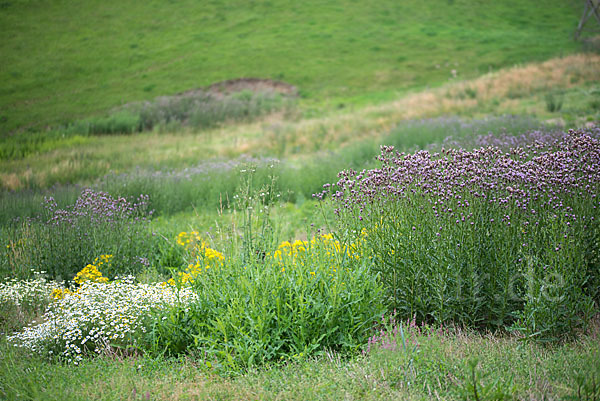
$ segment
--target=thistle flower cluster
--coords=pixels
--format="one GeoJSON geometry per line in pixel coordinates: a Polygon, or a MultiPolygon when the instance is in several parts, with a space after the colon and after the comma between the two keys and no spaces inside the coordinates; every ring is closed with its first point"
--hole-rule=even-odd
{"type": "Polygon", "coordinates": [[[316,195],[321,199],[330,192],[341,223],[355,233],[365,228],[369,234],[365,239],[373,254],[373,268],[380,273],[394,307],[405,317],[416,314],[419,320],[434,321],[440,324],[450,320],[486,327],[503,327],[509,323],[533,336],[546,335],[553,338],[580,326],[600,299],[600,222],[600,141],[584,133],[572,131],[547,143],[538,140],[506,150],[491,146],[477,148],[471,151],[460,149],[443,149],[438,153],[420,151],[412,154],[398,153],[392,146],[382,146],[379,161],[382,167],[370,170],[340,172],[337,184],[325,186],[324,191],[316,195]]]}
{"type": "MultiPolygon", "coordinates": [[[[593,215],[576,215],[572,207],[568,207],[568,198],[586,196],[593,199],[593,209],[597,208],[600,200],[597,196],[600,186],[600,142],[587,135],[570,131],[568,136],[550,145],[538,141],[523,147],[513,148],[506,152],[491,146],[468,151],[461,149],[450,149],[434,154],[424,151],[412,154],[396,153],[393,147],[383,146],[378,160],[383,164],[381,168],[358,173],[351,170],[341,172],[332,196],[341,208],[364,210],[366,205],[404,200],[414,196],[425,199],[435,216],[446,214],[456,218],[459,223],[467,221],[474,215],[468,212],[470,204],[468,198],[477,199],[490,206],[499,206],[508,210],[510,206],[529,217],[527,224],[535,224],[539,219],[539,210],[532,208],[532,204],[574,221],[578,219],[594,219],[593,215]]],[[[320,199],[331,190],[326,183],[326,190],[318,195],[320,199]]],[[[506,215],[503,222],[510,224],[510,215],[506,215]]]]}
{"type": "Polygon", "coordinates": [[[187,305],[197,301],[197,294],[185,288],[177,290],[163,283],[149,284],[134,283],[134,277],[129,276],[107,283],[84,281],[77,292],[52,302],[43,316],[43,323],[26,327],[23,331],[7,338],[10,343],[28,349],[33,352],[57,356],[77,365],[86,354],[99,354],[111,347],[138,347],[137,338],[147,330],[146,324],[154,311],[163,309],[176,305],[187,305]]]}
{"type": "Polygon", "coordinates": [[[136,221],[140,219],[146,220],[153,214],[153,210],[148,210],[149,202],[149,197],[146,195],[140,195],[136,201],[129,201],[123,197],[115,198],[104,192],[97,192],[88,188],[83,190],[74,205],[71,207],[63,209],[58,208],[56,201],[51,197],[46,197],[44,202],[47,218],[47,224],[59,225],[76,226],[79,219],[84,218],[95,224],[108,223],[120,223],[124,221],[132,220],[136,221]]]}
{"type": "Polygon", "coordinates": [[[16,224],[10,237],[22,239],[18,248],[10,248],[9,258],[16,270],[25,266],[36,269],[43,268],[51,278],[62,280],[71,279],[81,266],[100,254],[114,254],[111,263],[103,266],[104,273],[109,276],[121,275],[137,271],[149,262],[146,258],[150,249],[150,232],[148,225],[152,212],[148,210],[148,196],[142,194],[135,200],[130,201],[124,198],[115,198],[106,193],[85,188],[73,205],[60,209],[53,198],[44,198],[44,214],[16,224]],[[127,247],[121,246],[127,241],[127,247]]]}

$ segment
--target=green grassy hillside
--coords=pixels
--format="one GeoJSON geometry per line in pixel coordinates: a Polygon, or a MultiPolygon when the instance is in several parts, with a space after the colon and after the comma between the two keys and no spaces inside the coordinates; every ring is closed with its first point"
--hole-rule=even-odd
{"type": "Polygon", "coordinates": [[[30,0],[3,0],[0,4],[0,131],[4,134],[25,128],[36,129],[102,113],[124,103],[183,91],[238,77],[259,77],[286,81],[298,87],[305,106],[317,109],[349,102],[362,103],[391,98],[405,89],[439,85],[453,78],[469,78],[498,68],[529,61],[537,61],[578,50],[572,35],[581,11],[580,1],[548,0],[541,9],[538,1],[529,0],[480,1],[468,0],[439,0],[434,2],[381,0],[377,2],[308,0],[301,2],[285,0],[269,1],[201,1],[183,0],[138,2],[109,0],[79,2],[30,0]]]}

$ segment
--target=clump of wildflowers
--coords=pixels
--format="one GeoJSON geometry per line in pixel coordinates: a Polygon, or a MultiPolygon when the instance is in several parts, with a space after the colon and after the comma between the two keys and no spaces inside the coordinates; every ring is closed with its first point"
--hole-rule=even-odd
{"type": "Polygon", "coordinates": [[[178,272],[176,279],[172,278],[167,281],[171,285],[191,283],[198,275],[212,267],[217,267],[221,266],[224,260],[224,255],[220,252],[210,248],[206,242],[201,237],[196,230],[191,232],[180,232],[176,239],[177,244],[184,247],[189,253],[192,261],[184,272],[178,272]]]}
{"type": "MultiPolygon", "coordinates": [[[[98,268],[105,264],[109,265],[113,255],[100,255],[99,257],[95,258],[93,263],[87,265],[74,276],[73,282],[80,286],[84,283],[88,282],[93,283],[107,283],[109,282],[108,278],[104,277],[98,268]]],[[[69,288],[56,287],[51,291],[51,298],[55,300],[64,298],[65,297],[79,292],[79,288],[73,291],[69,288]]]]}
{"type": "MultiPolygon", "coordinates": [[[[192,266],[173,280],[176,285],[169,288],[189,289],[198,294],[197,303],[188,307],[177,307],[165,311],[164,319],[159,319],[153,330],[150,352],[184,353],[192,350],[209,358],[214,358],[228,368],[248,367],[267,362],[296,357],[301,353],[307,355],[323,348],[342,350],[354,350],[366,340],[371,325],[383,311],[381,300],[382,289],[375,276],[361,259],[360,248],[344,244],[330,235],[317,235],[310,240],[284,241],[274,250],[254,259],[234,258],[223,259],[215,269],[203,267],[197,274],[192,266]]],[[[206,252],[198,235],[194,233],[183,233],[178,237],[180,245],[199,249],[199,253],[206,258],[206,252]]]]}
{"type": "Polygon", "coordinates": [[[59,280],[70,280],[82,265],[100,254],[113,254],[112,262],[103,267],[105,275],[111,277],[116,275],[135,272],[145,266],[151,247],[151,232],[148,225],[152,213],[149,209],[149,199],[144,194],[132,201],[121,197],[113,197],[107,193],[84,189],[74,204],[61,209],[53,198],[45,198],[42,215],[15,223],[10,229],[10,237],[15,238],[6,253],[10,267],[14,266],[14,274],[24,276],[19,270],[32,268],[39,269],[42,265],[49,277],[59,280]]]}
{"type": "Polygon", "coordinates": [[[104,277],[99,269],[103,264],[110,264],[110,261],[113,255],[102,255],[94,259],[94,263],[86,265],[84,269],[77,273],[73,280],[75,283],[80,285],[86,281],[102,283],[108,283],[108,278],[104,277]]]}
{"type": "Polygon", "coordinates": [[[513,327],[532,337],[554,338],[583,325],[600,300],[599,248],[600,244],[600,141],[584,133],[572,131],[548,143],[538,138],[531,143],[506,150],[489,146],[467,151],[463,149],[443,149],[439,154],[422,151],[413,154],[397,153],[393,147],[383,146],[379,160],[382,167],[370,170],[341,172],[337,183],[316,196],[320,198],[331,192],[340,222],[356,233],[367,229],[365,240],[368,248],[373,250],[375,270],[379,271],[388,289],[389,300],[402,316],[440,323],[453,320],[480,327],[513,327]]]}
{"type": "Polygon", "coordinates": [[[8,341],[16,345],[38,353],[58,356],[76,364],[80,362],[86,354],[99,354],[112,347],[133,348],[138,347],[138,339],[147,329],[146,325],[153,312],[174,305],[187,305],[197,300],[197,295],[187,289],[176,290],[162,283],[152,284],[140,284],[134,282],[134,278],[130,276],[110,282],[100,282],[84,281],[76,292],[51,302],[43,317],[43,323],[26,327],[22,332],[8,337],[8,341]]]}

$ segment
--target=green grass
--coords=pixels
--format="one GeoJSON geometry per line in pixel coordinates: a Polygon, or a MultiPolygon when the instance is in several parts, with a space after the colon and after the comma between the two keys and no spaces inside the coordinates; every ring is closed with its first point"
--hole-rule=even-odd
{"type": "Polygon", "coordinates": [[[232,377],[223,377],[207,370],[190,358],[184,357],[174,359],[143,357],[120,357],[116,355],[87,360],[77,367],[53,363],[0,344],[0,395],[7,400],[25,399],[32,400],[124,400],[239,400],[335,400],[344,399],[379,400],[418,400],[429,399],[462,400],[475,399],[472,389],[474,382],[481,400],[504,399],[560,399],[593,400],[592,386],[596,383],[596,398],[598,393],[600,357],[598,350],[598,328],[572,342],[550,347],[522,343],[515,337],[485,335],[458,330],[425,332],[409,336],[410,344],[420,344],[415,351],[403,351],[399,335],[397,350],[376,349],[365,356],[341,358],[339,354],[324,352],[321,356],[268,367],[232,377]],[[496,398],[491,394],[484,396],[486,389],[496,389],[496,398]],[[475,381],[470,367],[476,358],[475,381]]]}
{"type": "Polygon", "coordinates": [[[268,78],[286,81],[298,87],[309,114],[323,109],[390,100],[406,89],[440,85],[452,77],[452,69],[461,80],[504,67],[570,53],[580,48],[571,37],[580,14],[580,5],[556,0],[546,2],[541,12],[538,2],[514,0],[490,3],[461,0],[430,3],[413,0],[400,3],[389,0],[369,4],[351,0],[332,2],[313,0],[307,2],[277,1],[196,2],[191,0],[173,2],[91,1],[84,5],[63,0],[49,3],[16,0],[3,2],[0,14],[0,79],[3,83],[0,93],[0,132],[5,133],[24,128],[38,129],[104,113],[121,104],[176,93],[227,79],[246,77],[268,78]]]}

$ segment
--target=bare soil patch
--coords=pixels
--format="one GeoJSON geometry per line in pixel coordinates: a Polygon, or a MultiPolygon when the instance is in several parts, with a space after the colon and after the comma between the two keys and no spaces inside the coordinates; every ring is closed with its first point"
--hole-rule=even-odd
{"type": "Polygon", "coordinates": [[[204,88],[194,89],[177,94],[176,96],[194,96],[201,92],[208,92],[214,95],[226,96],[236,92],[249,91],[256,93],[263,93],[267,92],[276,93],[295,98],[298,94],[298,90],[296,86],[280,81],[258,78],[239,78],[218,82],[210,85],[204,88]]]}

